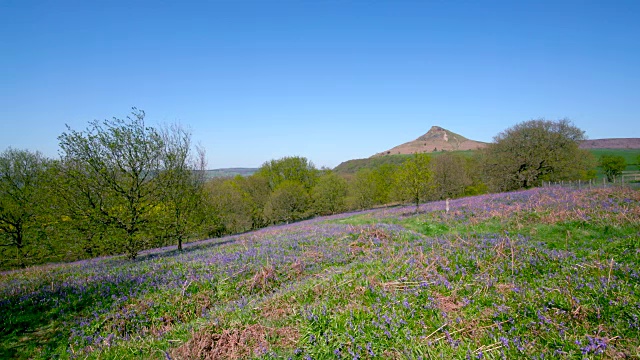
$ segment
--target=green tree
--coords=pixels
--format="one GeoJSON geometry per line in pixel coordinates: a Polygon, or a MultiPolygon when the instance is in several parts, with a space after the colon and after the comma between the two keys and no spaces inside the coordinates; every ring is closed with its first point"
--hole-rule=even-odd
{"type": "Polygon", "coordinates": [[[257,175],[253,175],[248,177],[236,177],[235,181],[245,194],[244,200],[248,202],[250,209],[252,222],[251,229],[257,229],[268,225],[268,221],[265,219],[264,212],[265,205],[270,195],[270,191],[267,180],[263,177],[257,175]]]}
{"type": "Polygon", "coordinates": [[[360,168],[349,182],[348,193],[348,207],[352,209],[365,209],[370,208],[375,204],[376,186],[375,174],[371,169],[365,168],[360,168]]]}
{"type": "Polygon", "coordinates": [[[237,233],[246,231],[252,228],[252,205],[247,193],[241,187],[236,179],[215,179],[207,182],[207,191],[210,203],[214,212],[214,216],[223,226],[222,233],[237,233]]]}
{"type": "Polygon", "coordinates": [[[303,157],[293,156],[265,162],[256,173],[256,175],[265,178],[272,192],[283,182],[290,181],[298,182],[308,191],[314,186],[319,174],[313,163],[303,157]]]}
{"type": "Polygon", "coordinates": [[[395,175],[399,166],[395,164],[383,164],[372,169],[372,177],[374,189],[373,196],[373,202],[376,204],[387,204],[391,202],[391,198],[395,182],[395,175]]]}
{"type": "Polygon", "coordinates": [[[3,251],[3,262],[8,267],[17,265],[23,267],[27,265],[27,259],[33,255],[43,236],[41,220],[38,216],[42,214],[46,199],[43,192],[48,161],[41,153],[24,150],[18,150],[9,148],[0,154],[0,247],[15,250],[15,255],[14,259],[9,253],[3,251]]]}
{"type": "Polygon", "coordinates": [[[615,177],[620,175],[625,170],[626,166],[626,162],[624,157],[617,155],[602,155],[600,159],[599,164],[602,168],[609,182],[614,181],[615,177]]]}
{"type": "Polygon", "coordinates": [[[265,217],[272,223],[278,223],[296,221],[304,218],[308,216],[309,206],[310,200],[307,192],[303,185],[295,181],[288,180],[281,183],[271,194],[265,206],[265,217]]]}
{"type": "Polygon", "coordinates": [[[317,183],[313,189],[311,194],[313,202],[314,210],[317,214],[324,215],[334,214],[344,210],[345,208],[345,200],[347,193],[347,183],[345,179],[332,172],[327,172],[318,179],[317,183]]]}
{"type": "Polygon", "coordinates": [[[572,180],[586,178],[588,170],[593,166],[593,158],[587,151],[579,149],[577,142],[584,139],[584,132],[566,119],[554,121],[540,119],[522,122],[500,133],[494,138],[494,142],[485,149],[483,170],[490,188],[495,191],[506,191],[537,186],[543,181],[572,180]]]}
{"type": "Polygon", "coordinates": [[[472,185],[472,178],[468,172],[467,161],[462,155],[446,153],[435,157],[431,161],[430,168],[432,172],[432,176],[433,194],[434,198],[439,199],[454,198],[463,195],[466,189],[472,185]]]}
{"type": "Polygon", "coordinates": [[[180,126],[175,125],[163,128],[161,132],[163,146],[160,166],[161,170],[158,174],[160,194],[162,202],[160,211],[164,217],[160,222],[160,226],[163,236],[177,242],[178,250],[182,251],[182,244],[189,236],[193,235],[203,219],[199,212],[204,198],[203,187],[205,178],[206,164],[205,151],[201,148],[197,148],[195,155],[191,143],[191,134],[180,126]]]}
{"type": "Polygon", "coordinates": [[[73,193],[81,194],[87,197],[77,204],[86,207],[80,210],[87,213],[87,217],[98,224],[93,226],[114,228],[124,237],[123,248],[131,259],[135,259],[139,251],[144,248],[148,241],[149,229],[157,204],[162,198],[162,182],[156,179],[163,169],[163,154],[165,150],[165,144],[162,134],[154,128],[144,125],[145,113],[134,108],[131,115],[125,120],[114,118],[112,120],[92,121],[86,131],[77,131],[70,128],[59,137],[63,160],[68,164],[73,173],[69,178],[68,186],[73,193]]]}
{"type": "Polygon", "coordinates": [[[431,191],[432,187],[431,183],[432,173],[430,167],[431,156],[423,153],[415,153],[412,157],[405,161],[398,171],[397,178],[397,190],[399,195],[402,200],[410,200],[416,205],[416,212],[418,211],[420,203],[427,199],[431,191]]]}

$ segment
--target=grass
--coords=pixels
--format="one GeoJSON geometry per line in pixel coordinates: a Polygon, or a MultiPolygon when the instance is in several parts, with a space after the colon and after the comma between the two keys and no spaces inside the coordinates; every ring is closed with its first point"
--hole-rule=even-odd
{"type": "Polygon", "coordinates": [[[637,166],[640,166],[638,163],[638,156],[640,156],[640,149],[592,149],[588,150],[597,158],[599,158],[603,155],[607,155],[622,156],[625,160],[628,166],[627,170],[638,170],[637,166]],[[629,168],[630,165],[633,168],[629,168]]]}
{"type": "MultiPolygon", "coordinates": [[[[590,149],[589,151],[599,160],[601,156],[606,155],[622,156],[625,159],[626,165],[625,171],[640,171],[640,165],[638,162],[638,158],[640,155],[640,149],[590,149]]],[[[602,179],[606,177],[602,167],[598,166],[596,168],[596,179],[602,179]]]]}
{"type": "MultiPolygon", "coordinates": [[[[378,156],[362,159],[356,159],[345,161],[332,170],[339,174],[354,174],[361,169],[375,169],[383,165],[389,164],[394,165],[401,165],[408,159],[413,156],[410,154],[392,154],[390,155],[378,156]]],[[[438,151],[429,153],[430,156],[435,157],[444,154],[448,154],[448,153],[461,155],[465,157],[471,157],[475,154],[473,150],[465,150],[463,151],[438,151]]]]}
{"type": "Polygon", "coordinates": [[[640,357],[640,192],[621,188],[586,190],[548,188],[451,200],[451,211],[445,214],[443,202],[424,203],[417,214],[412,206],[377,210],[322,218],[192,245],[182,253],[160,249],[143,254],[136,262],[113,258],[38,267],[0,274],[0,358],[185,358],[385,359],[390,358],[572,358],[607,359],[640,357]]]}

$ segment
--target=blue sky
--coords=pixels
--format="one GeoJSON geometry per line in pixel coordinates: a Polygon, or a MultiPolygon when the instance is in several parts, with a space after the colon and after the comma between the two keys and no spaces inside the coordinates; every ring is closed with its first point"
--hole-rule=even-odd
{"type": "Polygon", "coordinates": [[[476,140],[489,141],[499,132],[519,122],[535,118],[569,118],[592,138],[640,136],[640,1],[130,1],[51,1],[1,0],[0,5],[0,150],[10,147],[37,150],[56,158],[59,137],[67,124],[77,130],[85,129],[89,120],[126,116],[133,105],[146,111],[149,123],[179,123],[193,131],[193,140],[207,149],[209,167],[256,167],[270,159],[293,155],[306,156],[318,166],[334,167],[344,160],[366,157],[422,135],[434,124],[476,140]]]}

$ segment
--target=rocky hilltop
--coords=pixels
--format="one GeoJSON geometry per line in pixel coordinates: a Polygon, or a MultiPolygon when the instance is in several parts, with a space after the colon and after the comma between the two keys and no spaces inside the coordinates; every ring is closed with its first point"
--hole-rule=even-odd
{"type": "Polygon", "coordinates": [[[432,126],[430,130],[425,134],[412,141],[399,145],[393,148],[373,156],[379,156],[401,154],[426,153],[438,151],[451,151],[474,150],[486,147],[487,143],[471,140],[460,135],[438,126],[432,126]]]}

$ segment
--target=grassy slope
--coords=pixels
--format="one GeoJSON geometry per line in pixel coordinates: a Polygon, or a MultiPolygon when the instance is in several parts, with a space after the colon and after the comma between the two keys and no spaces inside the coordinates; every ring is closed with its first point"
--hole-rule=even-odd
{"type": "Polygon", "coordinates": [[[221,358],[415,358],[419,357],[470,358],[613,358],[640,355],[640,192],[616,189],[581,191],[550,188],[453,200],[448,215],[442,202],[424,204],[417,215],[410,206],[337,216],[277,227],[191,246],[183,253],[161,249],[147,253],[134,262],[116,258],[34,268],[0,275],[0,357],[35,358],[67,357],[112,358],[199,358],[207,354],[221,358]]]}
{"type": "MultiPolygon", "coordinates": [[[[334,170],[336,173],[343,174],[352,174],[363,168],[373,169],[385,164],[400,165],[412,155],[397,154],[395,155],[389,155],[379,156],[363,159],[355,159],[346,161],[338,165],[334,170]]],[[[465,151],[453,151],[448,153],[461,154],[465,156],[472,156],[474,152],[473,150],[469,150],[465,151]]],[[[438,156],[447,152],[438,151],[440,152],[428,153],[432,156],[438,156]]]]}
{"type": "MultiPolygon", "coordinates": [[[[375,168],[383,164],[389,163],[399,165],[411,155],[387,155],[363,159],[357,159],[346,161],[340,164],[334,169],[337,173],[346,174],[351,174],[355,173],[362,168],[375,168]]],[[[590,149],[590,151],[597,159],[604,154],[611,155],[616,155],[623,156],[627,164],[626,171],[636,171],[640,170],[640,164],[637,164],[637,158],[640,154],[640,149],[590,149]]],[[[466,156],[472,156],[474,151],[470,150],[468,151],[452,152],[462,154],[466,156]]],[[[604,174],[601,168],[597,166],[597,178],[602,179],[604,174]]],[[[433,157],[445,152],[430,153],[433,157]]]]}

